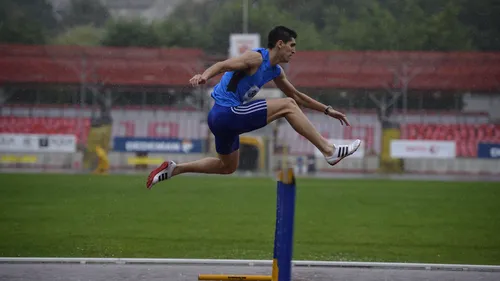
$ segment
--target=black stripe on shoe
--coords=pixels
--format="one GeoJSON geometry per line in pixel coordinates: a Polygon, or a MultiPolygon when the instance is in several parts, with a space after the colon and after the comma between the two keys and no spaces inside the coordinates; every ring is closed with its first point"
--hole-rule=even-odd
{"type": "Polygon", "coordinates": [[[348,154],[348,147],[346,146],[344,146],[341,148],[342,154],[341,156],[344,157],[348,154]]]}

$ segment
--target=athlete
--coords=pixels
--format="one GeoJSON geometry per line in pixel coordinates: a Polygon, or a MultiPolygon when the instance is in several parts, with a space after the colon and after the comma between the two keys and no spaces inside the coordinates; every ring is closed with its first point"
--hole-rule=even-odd
{"type": "Polygon", "coordinates": [[[285,73],[279,64],[288,63],[296,52],[296,32],[284,26],[277,26],[269,32],[267,48],[257,48],[246,52],[239,56],[215,63],[202,73],[194,75],[190,80],[192,87],[207,83],[209,79],[219,74],[224,73],[219,83],[215,86],[211,96],[215,102],[208,115],[208,125],[215,138],[215,144],[218,157],[208,157],[196,161],[178,164],[173,161],[167,161],[151,172],[147,180],[148,190],[156,183],[184,173],[225,174],[230,174],[236,171],[239,161],[239,135],[259,129],[280,118],[285,118],[295,131],[306,138],[321,151],[328,163],[333,166],[346,157],[353,154],[360,146],[361,140],[356,140],[348,145],[339,145],[331,144],[323,137],[318,132],[299,107],[299,105],[321,112],[331,117],[338,119],[342,125],[351,126],[346,115],[309,97],[295,88],[287,79],[285,73]],[[250,101],[258,92],[260,88],[271,80],[288,98],[267,99],[250,101]]]}

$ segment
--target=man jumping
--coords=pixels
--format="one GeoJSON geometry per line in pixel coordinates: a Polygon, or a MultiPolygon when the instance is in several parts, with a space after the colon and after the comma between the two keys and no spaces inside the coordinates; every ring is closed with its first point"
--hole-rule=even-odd
{"type": "Polygon", "coordinates": [[[147,188],[151,188],[156,183],[184,173],[225,174],[230,174],[236,171],[239,161],[239,135],[259,129],[280,118],[285,118],[297,133],[303,136],[319,149],[324,156],[327,163],[333,166],[346,157],[353,154],[360,146],[361,141],[357,139],[349,145],[339,145],[331,144],[318,132],[299,107],[299,105],[321,112],[331,117],[338,119],[342,125],[351,126],[345,115],[311,98],[299,91],[288,81],[280,63],[288,63],[295,53],[297,33],[292,30],[283,26],[277,26],[269,32],[267,48],[259,48],[246,52],[240,56],[215,63],[201,74],[197,74],[190,79],[190,83],[194,86],[204,84],[213,77],[225,71],[220,81],[215,87],[211,95],[215,103],[208,115],[208,125],[215,138],[216,149],[218,157],[208,157],[196,161],[178,164],[173,161],[167,161],[151,172],[147,180],[147,188]],[[256,100],[249,102],[258,92],[260,88],[273,79],[277,87],[289,97],[266,100],[256,100]]]}

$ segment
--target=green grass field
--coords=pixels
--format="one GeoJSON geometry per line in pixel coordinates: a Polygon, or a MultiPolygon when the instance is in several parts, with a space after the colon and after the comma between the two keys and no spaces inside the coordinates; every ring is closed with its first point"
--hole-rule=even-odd
{"type": "MultiPolygon", "coordinates": [[[[179,177],[148,190],[144,186],[145,176],[109,176],[30,174],[0,175],[0,257],[126,257],[272,259],[274,233],[276,182],[271,179],[226,177],[179,177]]],[[[373,261],[487,264],[500,264],[500,184],[495,183],[423,182],[371,180],[298,179],[295,225],[294,260],[373,261]]]]}

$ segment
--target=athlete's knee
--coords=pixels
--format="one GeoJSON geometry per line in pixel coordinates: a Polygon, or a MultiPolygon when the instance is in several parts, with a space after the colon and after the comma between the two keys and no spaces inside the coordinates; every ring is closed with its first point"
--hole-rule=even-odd
{"type": "Polygon", "coordinates": [[[234,155],[229,156],[231,157],[224,157],[226,158],[220,157],[219,160],[220,160],[219,165],[219,173],[222,174],[231,174],[235,172],[237,170],[238,166],[238,157],[234,157],[234,155]]]}
{"type": "Polygon", "coordinates": [[[296,101],[292,98],[286,97],[288,98],[273,99],[269,101],[268,106],[268,111],[267,122],[269,123],[279,118],[285,117],[290,114],[296,113],[299,109],[300,110],[298,105],[296,101]]]}
{"type": "Polygon", "coordinates": [[[220,173],[223,174],[230,174],[234,173],[237,169],[238,165],[238,163],[225,163],[221,161],[220,173]]]}
{"type": "Polygon", "coordinates": [[[287,98],[283,99],[285,100],[284,104],[285,108],[293,111],[298,109],[299,108],[297,102],[292,98],[287,97],[287,98]]]}

